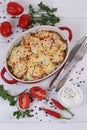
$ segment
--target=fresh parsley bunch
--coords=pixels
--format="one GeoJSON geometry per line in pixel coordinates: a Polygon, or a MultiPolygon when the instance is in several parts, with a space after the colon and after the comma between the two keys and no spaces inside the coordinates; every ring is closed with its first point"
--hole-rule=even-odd
{"type": "Polygon", "coordinates": [[[30,23],[29,28],[32,27],[37,24],[44,25],[49,25],[53,26],[60,21],[60,18],[55,15],[54,13],[57,12],[57,8],[51,8],[48,6],[44,4],[42,3],[44,2],[40,2],[38,5],[38,10],[35,10],[33,6],[31,5],[29,5],[29,14],[31,18],[31,22],[30,23]]]}

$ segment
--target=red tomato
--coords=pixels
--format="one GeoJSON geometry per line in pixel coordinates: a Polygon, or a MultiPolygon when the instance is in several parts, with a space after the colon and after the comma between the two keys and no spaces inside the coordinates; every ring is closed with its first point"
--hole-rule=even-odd
{"type": "Polygon", "coordinates": [[[30,16],[27,14],[23,14],[19,19],[19,24],[18,22],[19,27],[22,27],[20,28],[25,29],[29,26],[30,22],[30,16]]]}
{"type": "Polygon", "coordinates": [[[12,27],[10,23],[11,22],[5,21],[3,23],[2,21],[0,28],[0,32],[2,36],[7,37],[12,33],[12,27]]]}
{"type": "Polygon", "coordinates": [[[35,86],[31,88],[30,91],[30,92],[32,96],[41,100],[45,98],[46,96],[46,91],[43,89],[37,86],[35,86]]]}
{"type": "Polygon", "coordinates": [[[21,94],[18,99],[19,107],[22,109],[27,109],[29,107],[30,103],[30,99],[29,94],[24,92],[24,93],[21,94]]]}
{"type": "Polygon", "coordinates": [[[7,9],[8,14],[15,15],[20,15],[24,10],[23,5],[22,7],[19,3],[15,2],[9,2],[7,5],[6,11],[7,9]]]}

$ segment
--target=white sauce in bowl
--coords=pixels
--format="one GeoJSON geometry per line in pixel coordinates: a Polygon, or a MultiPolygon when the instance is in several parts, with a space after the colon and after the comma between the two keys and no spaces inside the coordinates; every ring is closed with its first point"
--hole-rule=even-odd
{"type": "Polygon", "coordinates": [[[81,89],[76,86],[70,86],[68,87],[63,87],[59,90],[58,94],[58,98],[62,105],[69,108],[75,107],[81,104],[83,97],[83,95],[81,89]]]}

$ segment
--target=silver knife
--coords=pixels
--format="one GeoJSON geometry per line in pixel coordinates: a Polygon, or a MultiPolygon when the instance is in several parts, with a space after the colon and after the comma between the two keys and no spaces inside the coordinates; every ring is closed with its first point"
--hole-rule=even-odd
{"type": "Polygon", "coordinates": [[[81,46],[77,52],[72,60],[68,65],[66,71],[65,69],[65,73],[63,73],[63,75],[61,76],[63,76],[59,83],[58,85],[57,83],[58,87],[57,85],[56,91],[58,91],[64,84],[68,78],[69,75],[71,71],[78,61],[82,60],[82,59],[87,52],[87,37],[86,39],[81,46]]]}
{"type": "Polygon", "coordinates": [[[77,53],[77,52],[83,43],[86,41],[87,37],[85,36],[81,38],[81,39],[77,41],[74,47],[71,51],[67,60],[64,66],[63,67],[63,68],[58,74],[52,81],[50,84],[49,88],[51,91],[53,87],[54,88],[55,86],[56,90],[57,91],[63,86],[63,82],[64,82],[66,81],[68,76],[69,76],[70,72],[72,69],[74,65],[75,61],[74,62],[75,59],[74,58],[77,53]],[[64,81],[62,82],[59,81],[63,81],[62,80],[64,81]]]}

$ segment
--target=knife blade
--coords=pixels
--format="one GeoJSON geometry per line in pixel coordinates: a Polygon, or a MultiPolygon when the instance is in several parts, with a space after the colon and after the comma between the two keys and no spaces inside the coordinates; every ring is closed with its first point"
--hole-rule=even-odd
{"type": "MultiPolygon", "coordinates": [[[[71,70],[71,68],[70,68],[69,64],[70,65],[71,62],[76,54],[77,52],[81,46],[87,38],[86,36],[83,36],[82,38],[75,43],[75,45],[71,51],[65,64],[58,74],[51,82],[49,86],[49,90],[52,90],[52,88],[54,88],[55,87],[57,92],[60,88],[61,87],[61,84],[60,84],[60,87],[58,86],[59,82],[61,81],[64,76],[64,72],[66,74],[67,71],[69,71],[65,78],[64,78],[65,82],[67,78],[70,73],[70,71],[69,70],[71,70]],[[69,69],[69,70],[68,69],[69,69]]],[[[71,66],[72,67],[72,65],[71,66]]]]}

